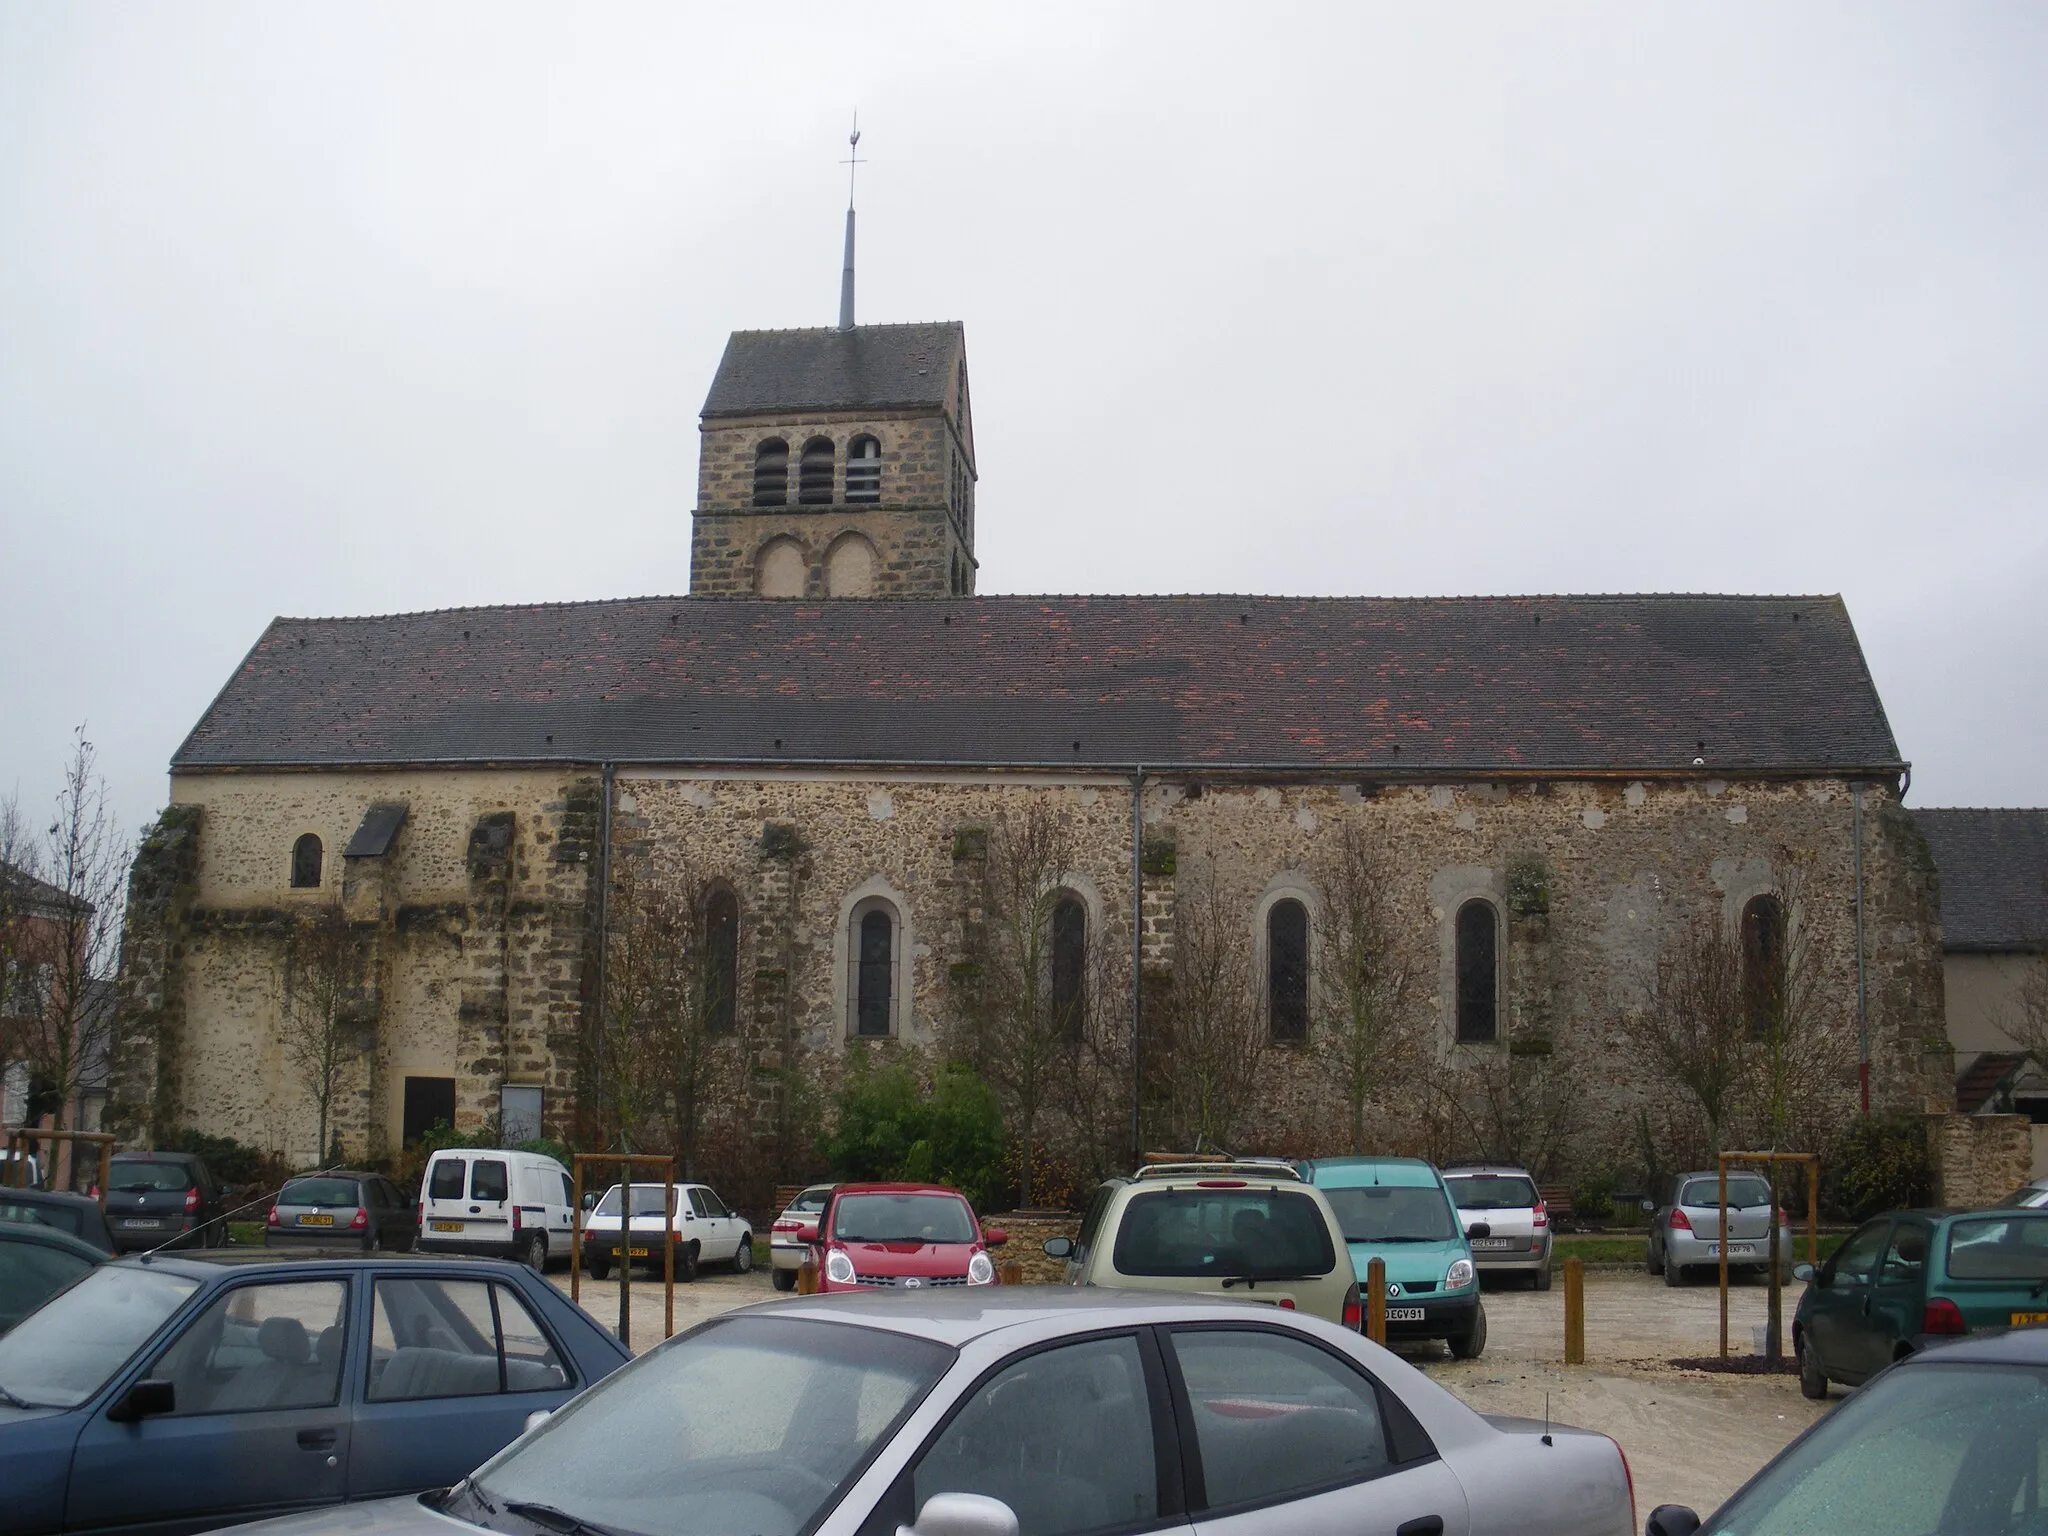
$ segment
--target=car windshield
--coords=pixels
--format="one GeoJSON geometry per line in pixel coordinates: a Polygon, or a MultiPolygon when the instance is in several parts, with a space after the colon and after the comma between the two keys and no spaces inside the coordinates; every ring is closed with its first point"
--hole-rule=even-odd
{"type": "Polygon", "coordinates": [[[1319,1206],[1311,1196],[1299,1191],[1199,1188],[1150,1190],[1132,1197],[1117,1231],[1113,1253],[1115,1270],[1129,1276],[1271,1280],[1320,1277],[1335,1268],[1335,1250],[1319,1206]]]}
{"type": "MultiPolygon", "coordinates": [[[[1752,1175],[1730,1176],[1727,1182],[1728,1205],[1731,1210],[1768,1205],[1770,1201],[1769,1187],[1762,1178],[1752,1175]]],[[[1719,1203],[1719,1180],[1711,1178],[1689,1181],[1682,1190],[1678,1204],[1684,1207],[1714,1209],[1719,1203]]]]}
{"type": "Polygon", "coordinates": [[[355,1206],[360,1203],[359,1186],[355,1180],[331,1178],[303,1178],[287,1181],[277,1197],[278,1205],[355,1206]]]}
{"type": "Polygon", "coordinates": [[[2048,1215],[1959,1220],[1950,1229],[1946,1267],[1949,1278],[1962,1280],[2037,1281],[2048,1279],[2048,1215]]]}
{"type": "Polygon", "coordinates": [[[1704,1528],[1701,1536],[1830,1536],[1836,1532],[1893,1533],[1897,1536],[2032,1531],[2041,1529],[2040,1467],[2048,1444],[2048,1373],[2016,1367],[1926,1363],[1891,1371],[1851,1396],[1704,1528]]]}
{"type": "Polygon", "coordinates": [[[9,1200],[5,1189],[0,1189],[0,1222],[13,1222],[46,1226],[76,1236],[84,1235],[84,1212],[78,1207],[55,1201],[47,1203],[37,1201],[9,1200]]]}
{"type": "Polygon", "coordinates": [[[114,1159],[110,1164],[108,1188],[119,1191],[147,1191],[151,1190],[182,1191],[192,1186],[193,1180],[187,1165],[174,1162],[114,1159]]]}
{"type": "MultiPolygon", "coordinates": [[[[445,1511],[487,1526],[524,1504],[543,1506],[597,1530],[639,1536],[793,1536],[812,1527],[950,1366],[955,1352],[935,1342],[885,1330],[794,1317],[720,1319],[656,1348],[574,1401],[480,1469],[445,1511]]],[[[520,1532],[563,1523],[552,1515],[503,1527],[520,1532]]]]}
{"type": "Polygon", "coordinates": [[[868,1193],[843,1196],[833,1207],[832,1237],[846,1242],[970,1243],[976,1240],[975,1226],[969,1206],[960,1197],[938,1194],[868,1193]]]}
{"type": "Polygon", "coordinates": [[[1528,1178],[1518,1175],[1477,1174],[1473,1175],[1449,1174],[1446,1180],[1457,1208],[1478,1210],[1533,1209],[1539,1198],[1534,1185],[1528,1178]]]}
{"type": "MultiPolygon", "coordinates": [[[[648,1216],[660,1217],[664,1212],[665,1206],[665,1185],[633,1185],[632,1190],[632,1213],[633,1217],[648,1216]]],[[[595,1208],[594,1214],[615,1217],[620,1213],[621,1193],[620,1186],[615,1185],[608,1189],[595,1208]]]]}
{"type": "Polygon", "coordinates": [[[200,1284],[194,1279],[126,1263],[102,1265],[34,1312],[0,1340],[0,1387],[14,1398],[39,1406],[70,1408],[90,1399],[200,1284]]]}
{"type": "Polygon", "coordinates": [[[1442,1193],[1434,1186],[1367,1186],[1323,1189],[1336,1215],[1347,1243],[1428,1242],[1450,1239],[1455,1230],[1451,1209],[1442,1193]]]}

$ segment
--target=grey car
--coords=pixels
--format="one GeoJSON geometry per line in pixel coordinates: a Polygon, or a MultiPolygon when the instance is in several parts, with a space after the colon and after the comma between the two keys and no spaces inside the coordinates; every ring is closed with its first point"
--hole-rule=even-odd
{"type": "Polygon", "coordinates": [[[1313,1536],[1323,1532],[1458,1536],[1630,1536],[1634,1511],[1621,1451],[1605,1435],[1479,1415],[1400,1359],[1341,1326],[1256,1303],[1082,1289],[988,1287],[953,1291],[850,1293],[774,1302],[725,1314],[659,1346],[541,1423],[446,1493],[303,1516],[261,1528],[283,1536],[460,1536],[466,1527],[530,1536],[591,1532],[853,1536],[908,1528],[917,1536],[1032,1536],[1174,1530],[1210,1536],[1313,1536]]]}
{"type": "MultiPolygon", "coordinates": [[[[1652,1217],[1646,1252],[1646,1270],[1653,1275],[1661,1274],[1669,1286],[1683,1285],[1689,1276],[1718,1268],[1721,1233],[1718,1174],[1711,1170],[1680,1175],[1670,1181],[1661,1203],[1644,1202],[1652,1217]]],[[[1768,1271],[1772,1205],[1767,1182],[1755,1173],[1730,1171],[1727,1182],[1729,1266],[1732,1280],[1743,1275],[1762,1275],[1768,1271]]],[[[1794,1260],[1791,1229],[1780,1217],[1780,1277],[1789,1284],[1794,1260]]]]}
{"type": "Polygon", "coordinates": [[[376,1251],[407,1252],[414,1247],[418,1234],[417,1208],[388,1179],[376,1174],[345,1169],[290,1179],[282,1187],[267,1216],[263,1243],[268,1247],[344,1248],[367,1253],[376,1251]]]}
{"type": "Polygon", "coordinates": [[[1552,1236],[1547,1209],[1532,1176],[1526,1170],[1511,1165],[1465,1166],[1444,1170],[1443,1177],[1450,1191],[1480,1276],[1526,1276],[1537,1291],[1552,1288],[1552,1236]]]}

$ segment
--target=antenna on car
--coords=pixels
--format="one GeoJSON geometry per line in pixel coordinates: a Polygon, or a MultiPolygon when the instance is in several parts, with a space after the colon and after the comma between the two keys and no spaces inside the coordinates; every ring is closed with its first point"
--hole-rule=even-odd
{"type": "MultiPolygon", "coordinates": [[[[191,1233],[200,1233],[216,1223],[220,1224],[224,1234],[231,1219],[276,1197],[284,1187],[282,1183],[276,1190],[271,1190],[203,1222],[191,1229],[191,1233]]],[[[182,1232],[140,1254],[139,1262],[146,1262],[191,1234],[182,1232]]],[[[288,1175],[285,1184],[296,1178],[321,1176],[344,1169],[348,1164],[340,1163],[304,1174],[288,1175]]]]}
{"type": "Polygon", "coordinates": [[[1554,1444],[1550,1430],[1550,1395],[1547,1390],[1544,1395],[1545,1408],[1544,1431],[1540,1442],[1546,1446],[1553,1446],[1554,1444]]]}

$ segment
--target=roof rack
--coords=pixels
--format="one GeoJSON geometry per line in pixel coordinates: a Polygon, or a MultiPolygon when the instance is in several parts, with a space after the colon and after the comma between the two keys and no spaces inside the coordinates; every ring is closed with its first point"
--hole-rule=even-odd
{"type": "Polygon", "coordinates": [[[1136,1179],[1178,1177],[1198,1173],[1235,1173],[1305,1182],[1294,1164],[1283,1158],[1181,1155],[1146,1153],[1145,1164],[1135,1174],[1136,1179]]]}

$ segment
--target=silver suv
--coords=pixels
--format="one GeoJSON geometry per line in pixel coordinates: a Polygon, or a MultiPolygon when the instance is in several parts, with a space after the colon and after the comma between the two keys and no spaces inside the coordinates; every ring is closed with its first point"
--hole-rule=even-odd
{"type": "Polygon", "coordinates": [[[1527,1275],[1536,1290],[1550,1290],[1552,1281],[1552,1235],[1546,1206],[1529,1172],[1510,1165],[1462,1166],[1443,1172],[1478,1270],[1483,1275],[1527,1275]]]}
{"type": "Polygon", "coordinates": [[[1361,1323],[1359,1291],[1341,1228],[1326,1198],[1285,1161],[1247,1160],[1163,1163],[1146,1167],[1132,1177],[1112,1179],[1097,1188],[1075,1239],[1056,1237],[1043,1244],[1047,1256],[1066,1260],[1067,1283],[1168,1291],[1244,1301],[1304,1312],[1356,1330],[1361,1323]]]}

